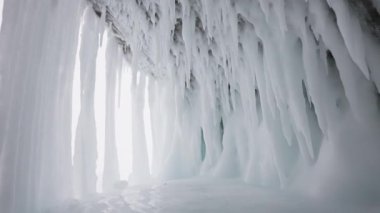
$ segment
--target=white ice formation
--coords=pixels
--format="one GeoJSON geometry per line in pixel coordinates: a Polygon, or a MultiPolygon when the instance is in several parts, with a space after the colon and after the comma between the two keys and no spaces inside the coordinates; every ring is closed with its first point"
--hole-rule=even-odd
{"type": "Polygon", "coordinates": [[[106,45],[106,65],[105,142],[103,188],[107,189],[120,179],[115,132],[115,109],[124,67],[130,64],[132,72],[132,132],[133,150],[131,182],[145,181],[149,179],[164,180],[200,176],[241,179],[252,184],[268,187],[301,189],[316,196],[328,196],[360,201],[380,202],[380,62],[380,0],[99,0],[5,0],[0,37],[0,202],[2,212],[39,212],[72,197],[79,198],[96,192],[96,167],[98,159],[94,99],[97,53],[101,45],[106,45]],[[80,92],[81,108],[76,131],[71,133],[71,100],[76,51],[80,59],[80,92]],[[151,160],[148,155],[144,107],[149,107],[153,147],[151,160]],[[75,150],[72,164],[71,134],[75,134],[75,150]],[[105,44],[101,43],[105,30],[111,35],[105,44]]]}

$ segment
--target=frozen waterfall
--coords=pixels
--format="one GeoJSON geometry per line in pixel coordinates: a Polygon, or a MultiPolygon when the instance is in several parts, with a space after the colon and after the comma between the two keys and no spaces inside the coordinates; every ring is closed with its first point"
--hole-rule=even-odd
{"type": "Polygon", "coordinates": [[[256,212],[326,212],[380,212],[380,0],[9,0],[0,0],[0,213],[75,212],[256,212]],[[76,210],[62,210],[65,205],[76,206],[76,210]],[[203,207],[188,208],[192,203],[203,207]],[[223,203],[233,197],[230,205],[223,203]]]}

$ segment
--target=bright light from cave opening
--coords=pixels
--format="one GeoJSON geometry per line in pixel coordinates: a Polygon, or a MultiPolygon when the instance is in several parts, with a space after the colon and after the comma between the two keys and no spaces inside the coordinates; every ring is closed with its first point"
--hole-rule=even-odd
{"type": "MultiPolygon", "coordinates": [[[[132,111],[131,100],[132,70],[128,63],[124,61],[121,73],[118,77],[116,88],[115,119],[115,136],[117,149],[119,170],[120,174],[120,180],[128,180],[129,176],[132,172],[132,111]]],[[[105,139],[105,123],[106,101],[106,47],[108,36],[107,30],[104,35],[98,52],[96,64],[95,103],[95,117],[97,137],[97,150],[98,154],[96,174],[97,174],[97,191],[102,192],[103,175],[104,167],[105,139]]],[[[75,151],[75,137],[78,119],[81,107],[80,98],[80,69],[79,48],[81,44],[81,37],[79,37],[76,59],[73,83],[72,102],[72,162],[75,151]]],[[[149,82],[147,78],[145,92],[144,123],[150,168],[152,161],[152,144],[151,125],[148,90],[149,82]]]]}

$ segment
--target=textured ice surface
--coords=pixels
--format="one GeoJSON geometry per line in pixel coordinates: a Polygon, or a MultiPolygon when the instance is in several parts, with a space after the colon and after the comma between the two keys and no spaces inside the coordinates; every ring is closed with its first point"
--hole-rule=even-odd
{"type": "Polygon", "coordinates": [[[71,103],[71,95],[72,81],[80,19],[83,10],[79,10],[82,4],[74,0],[60,1],[41,0],[36,1],[12,0],[5,0],[3,8],[3,19],[0,36],[0,159],[0,211],[6,213],[14,213],[37,212],[46,207],[66,199],[72,196],[72,172],[70,143],[71,103]]]}
{"type": "Polygon", "coordinates": [[[3,14],[3,6],[4,0],[0,0],[0,30],[1,28],[3,14]]]}

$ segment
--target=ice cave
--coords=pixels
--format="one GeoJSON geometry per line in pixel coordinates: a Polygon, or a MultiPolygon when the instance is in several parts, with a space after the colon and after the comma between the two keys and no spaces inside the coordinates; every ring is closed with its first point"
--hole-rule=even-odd
{"type": "Polygon", "coordinates": [[[380,213],[380,0],[0,0],[0,213],[380,213]]]}

